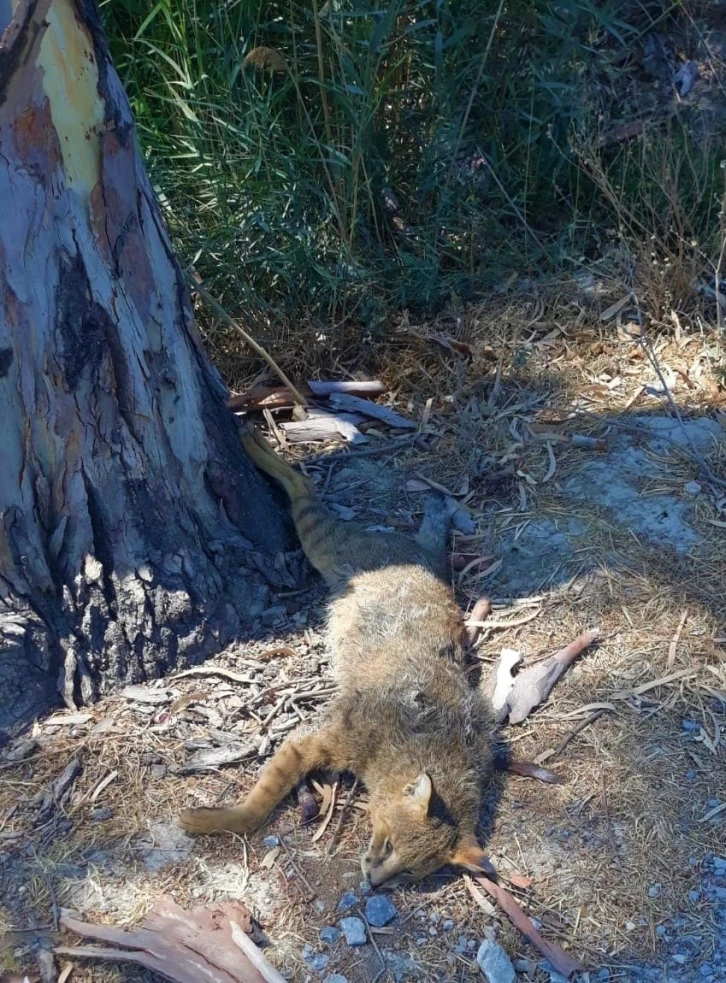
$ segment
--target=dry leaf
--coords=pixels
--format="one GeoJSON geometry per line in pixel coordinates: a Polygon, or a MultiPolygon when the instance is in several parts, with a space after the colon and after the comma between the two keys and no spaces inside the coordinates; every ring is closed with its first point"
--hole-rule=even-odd
{"type": "Polygon", "coordinates": [[[275,48],[264,46],[258,46],[250,51],[243,60],[243,67],[252,67],[258,70],[268,70],[280,72],[287,72],[287,63],[283,55],[275,48]]]}

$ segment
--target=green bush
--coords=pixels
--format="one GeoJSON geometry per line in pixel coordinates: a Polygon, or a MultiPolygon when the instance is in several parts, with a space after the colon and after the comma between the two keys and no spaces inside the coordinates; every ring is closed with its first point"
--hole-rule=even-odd
{"type": "MultiPolygon", "coordinates": [[[[140,0],[112,0],[103,8],[117,66],[129,93],[153,177],[161,190],[171,228],[181,252],[234,314],[243,308],[271,326],[294,317],[298,326],[361,323],[375,333],[394,306],[431,307],[453,292],[463,296],[499,281],[505,271],[549,270],[590,248],[594,222],[622,220],[603,188],[601,169],[611,167],[602,153],[587,162],[571,148],[571,133],[589,137],[602,125],[603,108],[593,94],[593,79],[612,62],[613,52],[627,49],[664,22],[663,4],[629,4],[575,0],[394,0],[380,9],[355,7],[351,0],[162,0],[150,9],[140,0]]],[[[631,153],[630,170],[621,183],[623,194],[639,195],[649,177],[631,153]]],[[[321,344],[330,346],[330,328],[322,328],[321,344]]],[[[622,171],[622,152],[610,154],[622,171]]]]}

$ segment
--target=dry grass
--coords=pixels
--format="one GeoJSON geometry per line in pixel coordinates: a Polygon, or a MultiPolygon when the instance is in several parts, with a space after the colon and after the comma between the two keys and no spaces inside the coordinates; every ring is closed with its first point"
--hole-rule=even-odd
{"type": "MultiPolygon", "coordinates": [[[[454,574],[464,608],[489,589],[495,596],[494,624],[476,650],[485,665],[493,662],[502,646],[521,648],[528,660],[550,653],[593,624],[602,628],[602,643],[578,662],[543,709],[505,735],[515,756],[529,761],[556,747],[593,704],[608,704],[607,712],[549,763],[566,781],[558,787],[509,776],[489,802],[495,818],[487,846],[501,874],[525,873],[533,883],[520,900],[544,931],[594,968],[606,965],[618,971],[639,960],[667,964],[659,929],[678,915],[700,958],[707,959],[716,934],[709,905],[688,895],[701,881],[700,863],[708,852],[723,852],[725,812],[706,820],[710,802],[726,789],[726,650],[725,557],[718,495],[703,494],[693,503],[691,523],[704,539],[686,554],[657,549],[594,504],[563,499],[561,487],[595,451],[572,446],[572,433],[613,442],[632,415],[662,408],[642,387],[658,384],[641,344],[619,338],[616,328],[575,310],[577,293],[568,286],[540,299],[501,299],[501,307],[454,311],[427,325],[402,325],[366,368],[384,376],[398,408],[420,419],[431,398],[418,444],[385,458],[351,456],[331,470],[331,457],[307,454],[306,467],[329,497],[352,501],[363,521],[414,528],[422,499],[404,485],[420,473],[456,492],[463,506],[482,519],[476,537],[457,535],[453,548],[467,554],[496,556],[501,542],[524,536],[533,522],[580,523],[571,553],[544,567],[534,596],[514,602],[478,571],[454,574]],[[470,359],[441,348],[431,335],[451,336],[472,346],[470,359]],[[643,693],[638,686],[672,674],[681,674],[643,693]],[[561,439],[537,440],[538,428],[558,433],[561,439]]],[[[284,682],[304,688],[306,676],[329,677],[320,635],[323,597],[317,587],[283,599],[286,620],[268,638],[242,645],[217,662],[254,679],[244,686],[211,675],[169,681],[180,694],[202,691],[199,702],[180,709],[169,727],[153,723],[157,713],[117,697],[92,708],[92,720],[78,727],[36,725],[42,747],[24,764],[0,771],[0,839],[5,858],[0,931],[16,932],[53,924],[53,905],[79,904],[81,883],[90,916],[125,923],[137,922],[163,892],[190,906],[235,892],[250,901],[270,939],[272,958],[295,980],[306,978],[302,945],[317,945],[317,929],[337,920],[337,899],[360,881],[358,855],[367,835],[364,794],[359,792],[336,834],[347,787],[338,788],[331,823],[317,841],[314,828],[301,829],[294,806],[284,807],[266,832],[282,834],[287,849],[272,856],[260,837],[203,840],[158,869],[150,869],[139,840],[189,804],[232,800],[252,783],[258,763],[183,779],[172,772],[186,757],[184,744],[216,727],[253,735],[275,705],[274,692],[249,714],[249,695],[284,682]],[[31,801],[77,753],[84,767],[71,798],[46,828],[34,828],[31,801]],[[279,643],[299,653],[253,666],[259,653],[279,643]],[[102,821],[93,810],[114,810],[102,821]],[[105,733],[93,726],[111,720],[105,733]],[[306,880],[318,897],[310,902],[306,880]]],[[[477,978],[474,953],[455,949],[459,935],[479,940],[492,929],[513,957],[537,958],[505,920],[477,909],[461,878],[452,872],[396,894],[400,922],[374,936],[378,950],[394,950],[421,963],[423,978],[477,978]],[[442,931],[447,917],[456,921],[454,932],[442,931]]],[[[695,332],[654,342],[659,363],[675,377],[675,401],[701,414],[723,400],[714,366],[717,343],[695,332]]],[[[685,482],[704,479],[687,451],[659,452],[661,471],[642,480],[641,495],[681,494],[685,482]]],[[[340,943],[331,949],[331,967],[357,983],[374,979],[382,967],[375,946],[349,951],[340,943]]],[[[23,961],[28,939],[17,934],[1,956],[23,961]]],[[[110,968],[76,968],[73,979],[111,979],[110,968]]],[[[725,475],[723,443],[710,453],[709,464],[715,474],[725,475]]],[[[302,716],[315,715],[324,699],[298,703],[302,716]]]]}

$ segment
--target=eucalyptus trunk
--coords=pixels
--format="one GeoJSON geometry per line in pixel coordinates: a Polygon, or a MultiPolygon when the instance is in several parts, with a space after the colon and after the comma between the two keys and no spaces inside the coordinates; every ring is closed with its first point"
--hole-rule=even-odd
{"type": "Polygon", "coordinates": [[[241,450],[233,419],[225,406],[226,388],[203,352],[184,281],[137,146],[129,104],[113,67],[94,0],[21,0],[12,13],[8,0],[0,0],[0,237],[0,730],[12,731],[60,696],[69,707],[87,702],[121,684],[151,678],[204,657],[246,634],[266,602],[269,583],[292,582],[280,554],[290,544],[283,509],[241,450]]]}

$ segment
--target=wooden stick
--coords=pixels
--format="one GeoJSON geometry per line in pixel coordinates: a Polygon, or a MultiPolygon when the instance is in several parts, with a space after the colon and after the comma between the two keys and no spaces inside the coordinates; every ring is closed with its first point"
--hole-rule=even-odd
{"type": "Polygon", "coordinates": [[[299,405],[307,408],[307,401],[263,346],[258,343],[238,322],[234,320],[216,299],[209,292],[202,283],[186,272],[185,276],[190,290],[197,292],[220,319],[229,327],[233,328],[254,351],[262,357],[283,383],[290,391],[299,405]]]}
{"type": "MultiPolygon", "coordinates": [[[[529,942],[543,954],[557,971],[568,977],[576,972],[583,972],[584,968],[579,962],[557,945],[546,940],[536,931],[529,919],[510,893],[500,885],[482,875],[475,878],[477,882],[495,901],[529,942]]],[[[478,903],[480,893],[476,888],[470,877],[465,876],[467,887],[474,898],[478,903]]]]}

